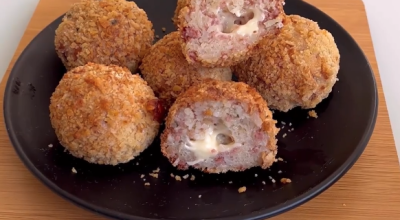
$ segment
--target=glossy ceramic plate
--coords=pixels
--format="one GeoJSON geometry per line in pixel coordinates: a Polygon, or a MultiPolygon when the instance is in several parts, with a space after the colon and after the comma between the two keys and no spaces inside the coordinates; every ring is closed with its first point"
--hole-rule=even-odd
{"type": "MultiPolygon", "coordinates": [[[[29,170],[46,185],[61,196],[84,208],[115,219],[240,219],[262,219],[273,216],[298,206],[322,192],[339,179],[357,160],[366,146],[373,131],[377,114],[377,91],[373,73],[365,56],[350,35],[338,24],[324,13],[303,1],[287,0],[285,10],[287,14],[296,14],[317,21],[321,27],[331,32],[334,36],[341,54],[339,79],[329,97],[316,107],[318,119],[307,118],[307,110],[296,109],[284,114],[277,112],[273,116],[280,122],[292,123],[291,127],[287,125],[278,135],[278,157],[285,159],[272,166],[270,170],[253,169],[240,173],[230,173],[221,175],[203,174],[194,170],[183,172],[176,171],[160,153],[158,137],[154,142],[143,154],[130,163],[114,167],[94,165],[73,157],[64,151],[57,139],[49,119],[49,107],[50,97],[62,76],[66,71],[55,52],[54,43],[55,30],[62,19],[58,18],[42,31],[25,49],[16,63],[9,77],[4,98],[4,116],[10,138],[16,151],[29,170]],[[159,167],[161,171],[158,179],[147,177],[151,187],[145,187],[140,174],[147,174],[159,167]],[[178,182],[170,177],[171,173],[181,175],[193,173],[196,177],[195,181],[185,180],[178,182]],[[290,178],[293,182],[284,186],[278,181],[282,178],[290,178]],[[238,190],[242,186],[247,186],[247,191],[239,195],[238,190]],[[77,174],[71,172],[72,168],[76,168],[77,174]],[[285,132],[287,137],[281,138],[285,132]],[[274,184],[271,179],[277,180],[274,184]]],[[[167,33],[174,30],[171,20],[176,4],[176,0],[136,0],[138,6],[144,9],[153,23],[157,35],[163,36],[162,27],[167,28],[167,33]]]]}

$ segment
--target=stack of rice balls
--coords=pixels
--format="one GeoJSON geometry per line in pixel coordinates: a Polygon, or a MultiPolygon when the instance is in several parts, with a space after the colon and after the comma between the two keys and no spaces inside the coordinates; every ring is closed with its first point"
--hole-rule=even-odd
{"type": "Polygon", "coordinates": [[[268,168],[274,163],[277,152],[277,134],[279,130],[270,109],[286,112],[296,107],[307,109],[313,108],[329,95],[337,79],[340,55],[333,37],[328,31],[320,29],[317,23],[296,15],[285,15],[283,8],[284,0],[178,0],[173,21],[178,30],[166,35],[153,45],[154,33],[153,26],[146,13],[133,2],[122,0],[81,0],[70,8],[56,31],[55,42],[56,51],[67,70],[51,97],[50,114],[51,123],[61,144],[74,156],[95,164],[114,165],[129,162],[142,153],[153,141],[160,131],[160,125],[165,121],[165,128],[162,132],[160,150],[173,166],[183,170],[192,167],[208,173],[224,173],[230,171],[241,171],[254,167],[268,168]],[[236,75],[239,82],[232,81],[232,74],[236,75]]]}

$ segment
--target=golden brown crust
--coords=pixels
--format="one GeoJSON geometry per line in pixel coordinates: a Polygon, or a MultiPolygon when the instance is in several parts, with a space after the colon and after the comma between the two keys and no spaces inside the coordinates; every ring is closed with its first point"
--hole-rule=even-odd
{"type": "Polygon", "coordinates": [[[179,16],[180,10],[188,5],[188,1],[190,0],[177,0],[177,6],[174,12],[174,16],[173,16],[172,20],[176,28],[180,27],[179,26],[179,16]]]}
{"type": "Polygon", "coordinates": [[[313,108],[320,102],[327,97],[336,81],[336,77],[339,70],[339,64],[340,54],[332,36],[328,31],[320,29],[317,23],[305,18],[295,15],[291,15],[284,18],[284,26],[276,36],[264,38],[253,51],[255,55],[251,58],[233,68],[234,73],[238,76],[239,80],[244,82],[256,88],[268,102],[270,108],[276,109],[285,112],[296,106],[300,106],[303,108],[313,108]]]}
{"type": "Polygon", "coordinates": [[[89,62],[101,63],[106,65],[111,64],[128,67],[132,72],[136,71],[138,64],[150,48],[154,38],[154,31],[151,23],[148,19],[145,11],[139,8],[134,2],[130,2],[123,0],[82,0],[72,5],[64,17],[62,22],[56,30],[55,45],[57,53],[60,58],[68,70],[75,67],[83,65],[89,62]]]}
{"type": "Polygon", "coordinates": [[[91,63],[75,68],[64,75],[51,97],[49,109],[51,123],[61,144],[73,155],[93,163],[114,165],[127,162],[135,157],[147,147],[158,133],[159,123],[157,119],[158,114],[157,105],[157,99],[151,89],[140,76],[131,74],[128,69],[112,65],[108,66],[91,63]]]}
{"type": "Polygon", "coordinates": [[[139,67],[144,78],[155,93],[163,102],[166,109],[168,109],[179,95],[191,86],[199,82],[205,78],[210,78],[227,81],[227,80],[231,80],[231,72],[230,68],[209,68],[192,66],[186,61],[180,46],[180,37],[179,32],[175,31],[165,36],[154,45],[152,47],[149,53],[144,58],[140,67],[139,67]]]}
{"type": "MultiPolygon", "coordinates": [[[[238,82],[227,82],[210,79],[207,79],[191,87],[179,96],[171,108],[166,119],[165,129],[161,136],[161,150],[164,156],[168,158],[172,163],[177,159],[172,157],[166,152],[167,144],[167,139],[172,130],[172,124],[177,113],[181,109],[192,106],[194,103],[201,102],[219,101],[223,100],[230,101],[236,101],[248,106],[248,109],[246,109],[245,114],[253,115],[255,113],[259,115],[262,123],[262,128],[269,137],[266,148],[271,152],[262,154],[261,157],[263,162],[260,166],[264,169],[268,168],[273,162],[277,152],[277,141],[276,136],[279,130],[276,126],[276,122],[272,117],[272,112],[268,109],[267,104],[258,92],[253,88],[244,83],[238,82]]],[[[219,169],[211,169],[203,168],[202,171],[208,173],[219,173],[219,169]]],[[[241,169],[233,169],[230,171],[242,171],[246,168],[241,169]]],[[[178,167],[178,169],[187,169],[187,167],[178,167]]]]}

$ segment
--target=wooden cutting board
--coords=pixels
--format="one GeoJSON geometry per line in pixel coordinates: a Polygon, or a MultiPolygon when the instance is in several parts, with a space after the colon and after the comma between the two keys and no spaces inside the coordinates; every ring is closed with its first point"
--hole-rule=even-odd
{"type": "MultiPolygon", "coordinates": [[[[379,113],[374,134],[365,152],[350,171],[332,187],[311,201],[293,210],[274,218],[274,220],[292,219],[297,220],[341,220],[354,219],[365,220],[400,219],[400,175],[399,164],[391,130],[388,114],[375,58],[364,6],[361,0],[306,0],[332,17],[346,29],[355,39],[366,54],[375,72],[379,94],[379,113]]],[[[104,218],[80,208],[61,198],[43,185],[26,169],[15,153],[8,138],[4,125],[4,119],[1,118],[2,126],[0,126],[0,219],[12,220],[16,219],[33,220],[65,220],[69,219],[82,220],[95,220],[104,218]]],[[[9,73],[17,58],[30,41],[46,26],[59,16],[64,13],[75,0],[41,0],[1,84],[1,98],[4,94],[4,90],[9,73]]]]}

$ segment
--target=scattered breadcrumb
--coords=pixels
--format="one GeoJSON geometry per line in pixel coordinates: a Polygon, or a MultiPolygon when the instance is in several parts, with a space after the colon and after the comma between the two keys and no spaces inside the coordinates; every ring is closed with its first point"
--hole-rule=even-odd
{"type": "Polygon", "coordinates": [[[261,182],[263,183],[261,184],[266,185],[266,182],[264,181],[261,182]]]}
{"type": "Polygon", "coordinates": [[[182,180],[180,176],[176,175],[175,178],[176,181],[181,181],[182,180]]]}
{"type": "Polygon", "coordinates": [[[162,31],[165,32],[166,32],[166,28],[164,27],[162,27],[162,31]]]}
{"type": "Polygon", "coordinates": [[[136,165],[139,165],[139,162],[137,162],[136,165]]]}
{"type": "Polygon", "coordinates": [[[230,181],[229,180],[229,184],[232,184],[234,182],[230,181]]]}
{"type": "Polygon", "coordinates": [[[312,110],[308,112],[309,116],[314,118],[318,118],[318,116],[316,112],[314,111],[316,110],[312,110]]]}
{"type": "Polygon", "coordinates": [[[282,125],[286,125],[286,123],[282,121],[281,122],[282,125]]]}
{"type": "Polygon", "coordinates": [[[158,39],[160,38],[159,35],[154,36],[158,39]]]}
{"type": "Polygon", "coordinates": [[[143,174],[139,177],[143,179],[145,176],[144,174],[143,174]]]}
{"type": "Polygon", "coordinates": [[[285,127],[286,126],[282,126],[281,129],[284,129],[285,127]]]}
{"type": "Polygon", "coordinates": [[[278,174],[281,174],[283,172],[280,170],[279,169],[278,174]]]}
{"type": "Polygon", "coordinates": [[[77,172],[77,171],[73,166],[72,171],[72,172],[76,174],[77,172]]]}
{"type": "Polygon", "coordinates": [[[255,174],[255,177],[258,177],[258,174],[255,174]]]}
{"type": "Polygon", "coordinates": [[[201,198],[202,196],[203,195],[199,195],[198,198],[201,198]]]}
{"type": "Polygon", "coordinates": [[[270,175],[269,178],[271,181],[273,179],[270,175]]]}
{"type": "Polygon", "coordinates": [[[275,159],[274,162],[277,162],[279,160],[275,159]]]}
{"type": "Polygon", "coordinates": [[[289,123],[289,126],[292,126],[292,123],[289,123]]]}
{"type": "Polygon", "coordinates": [[[273,183],[276,183],[276,180],[275,179],[271,179],[272,184],[273,183]]]}
{"type": "Polygon", "coordinates": [[[190,180],[193,181],[195,180],[195,176],[193,175],[192,174],[190,180]]]}
{"type": "Polygon", "coordinates": [[[160,168],[155,169],[157,170],[153,170],[153,173],[158,173],[160,170],[160,168]]]}
{"type": "Polygon", "coordinates": [[[339,78],[337,78],[336,80],[338,83],[339,79],[339,78]]]}
{"type": "Polygon", "coordinates": [[[291,180],[287,178],[282,178],[281,181],[281,183],[286,184],[291,183],[291,180]]]}
{"type": "Polygon", "coordinates": [[[241,186],[238,190],[239,193],[244,193],[246,191],[246,187],[244,185],[242,188],[241,186]]]}
{"type": "Polygon", "coordinates": [[[186,179],[190,176],[187,174],[185,175],[181,178],[186,179]]]}
{"type": "Polygon", "coordinates": [[[143,184],[146,186],[150,186],[150,184],[151,183],[147,182],[143,184]]]}
{"type": "Polygon", "coordinates": [[[53,144],[49,144],[48,147],[51,148],[53,147],[53,144]]]}
{"type": "Polygon", "coordinates": [[[158,178],[158,174],[156,173],[150,173],[149,175],[155,178],[158,178]]]}
{"type": "Polygon", "coordinates": [[[285,132],[282,137],[285,138],[287,135],[285,132]]]}
{"type": "Polygon", "coordinates": [[[285,161],[280,157],[279,156],[278,161],[285,161]]]}
{"type": "Polygon", "coordinates": [[[175,177],[173,173],[170,174],[170,175],[173,179],[175,177]]]}
{"type": "Polygon", "coordinates": [[[144,177],[143,181],[145,182],[146,180],[144,177]]]}

